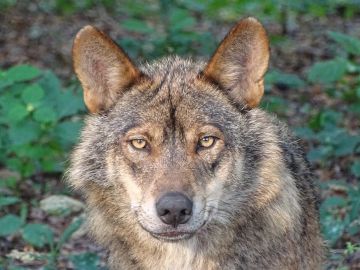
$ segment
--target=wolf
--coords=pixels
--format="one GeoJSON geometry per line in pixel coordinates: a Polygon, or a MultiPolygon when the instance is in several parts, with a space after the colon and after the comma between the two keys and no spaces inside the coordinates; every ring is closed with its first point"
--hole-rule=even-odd
{"type": "Polygon", "coordinates": [[[269,59],[269,43],[265,29],[257,19],[249,17],[239,21],[226,36],[208,62],[195,61],[172,56],[138,66],[109,37],[94,27],[86,26],[78,32],[73,45],[74,68],[83,88],[84,101],[90,113],[86,119],[80,140],[73,153],[67,175],[67,180],[73,188],[83,194],[87,205],[89,232],[109,253],[109,269],[133,269],[137,270],[170,269],[218,270],[251,269],[320,269],[324,255],[324,247],[319,228],[318,197],[309,166],[297,141],[286,126],[273,116],[258,107],[264,92],[264,79],[269,59]]]}

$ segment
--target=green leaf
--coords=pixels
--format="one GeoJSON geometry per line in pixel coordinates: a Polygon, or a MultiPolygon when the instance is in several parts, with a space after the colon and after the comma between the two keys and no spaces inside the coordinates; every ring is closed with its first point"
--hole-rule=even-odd
{"type": "Polygon", "coordinates": [[[209,4],[205,2],[196,1],[190,0],[182,0],[182,4],[186,6],[186,8],[192,10],[200,12],[204,11],[206,7],[208,7],[209,4]]]}
{"type": "Polygon", "coordinates": [[[340,128],[337,128],[333,126],[325,125],[324,129],[319,132],[316,136],[318,141],[324,144],[335,146],[338,142],[340,138],[341,139],[345,136],[347,135],[347,131],[340,128]]]}
{"type": "Polygon", "coordinates": [[[59,173],[63,172],[65,168],[64,167],[64,162],[60,162],[57,160],[53,158],[45,160],[41,160],[41,166],[45,172],[55,172],[59,173]]]}
{"type": "Polygon", "coordinates": [[[3,188],[16,189],[18,182],[20,179],[20,175],[19,177],[9,176],[11,177],[1,178],[0,179],[0,189],[3,188]]]}
{"type": "Polygon", "coordinates": [[[85,108],[82,95],[75,95],[69,88],[68,90],[60,92],[57,98],[55,107],[58,114],[60,118],[73,115],[79,112],[80,111],[85,111],[85,108]]]}
{"type": "Polygon", "coordinates": [[[357,220],[351,224],[350,225],[346,230],[351,236],[353,236],[359,233],[360,231],[360,220],[357,220]]]}
{"type": "Polygon", "coordinates": [[[268,84],[273,84],[284,85],[288,87],[289,88],[301,88],[305,86],[305,82],[296,75],[277,71],[278,70],[273,70],[268,73],[265,78],[265,82],[268,84]]]}
{"type": "Polygon", "coordinates": [[[36,121],[44,123],[55,122],[56,122],[57,118],[57,115],[53,108],[52,108],[48,106],[43,106],[41,107],[40,107],[35,111],[33,116],[36,121]]]}
{"type": "Polygon", "coordinates": [[[25,103],[36,104],[42,100],[44,96],[44,92],[40,85],[36,84],[33,84],[24,89],[23,93],[22,94],[22,98],[25,103]]]}
{"type": "Polygon", "coordinates": [[[35,67],[28,65],[19,65],[13,67],[8,70],[6,75],[8,79],[15,82],[26,81],[33,79],[37,77],[41,74],[41,71],[35,67]]]}
{"type": "Polygon", "coordinates": [[[315,161],[326,160],[330,155],[332,151],[332,148],[329,146],[320,146],[310,150],[307,155],[308,160],[311,162],[315,161]]]}
{"type": "Polygon", "coordinates": [[[349,107],[348,105],[348,111],[353,113],[356,114],[360,115],[360,102],[357,103],[353,104],[352,103],[349,107]]]}
{"type": "Polygon", "coordinates": [[[339,44],[341,46],[349,53],[355,55],[360,55],[360,41],[359,39],[342,33],[329,31],[328,33],[329,37],[339,44]]]}
{"type": "Polygon", "coordinates": [[[183,30],[188,29],[194,26],[196,22],[196,21],[187,10],[176,8],[171,11],[170,16],[170,27],[172,31],[176,32],[180,30],[183,30]]]}
{"type": "Polygon", "coordinates": [[[38,81],[40,85],[44,90],[46,93],[46,97],[50,97],[50,99],[53,99],[61,90],[61,83],[57,76],[51,71],[45,71],[44,74],[40,80],[38,81]]]}
{"type": "Polygon", "coordinates": [[[37,145],[32,144],[28,144],[26,145],[22,145],[18,147],[13,148],[13,150],[16,154],[17,157],[21,157],[28,158],[31,160],[37,160],[43,157],[51,156],[53,154],[51,150],[52,150],[48,145],[40,144],[35,144],[37,145]]]}
{"type": "Polygon", "coordinates": [[[319,117],[320,117],[319,122],[320,120],[320,126],[323,128],[330,126],[332,127],[338,123],[343,119],[343,116],[341,112],[336,111],[328,109],[321,111],[319,117]]]}
{"type": "Polygon", "coordinates": [[[309,69],[308,74],[308,80],[313,83],[320,83],[327,84],[335,82],[339,80],[345,75],[347,66],[347,62],[346,59],[341,58],[337,58],[337,59],[319,62],[316,63],[309,69]]]}
{"type": "Polygon", "coordinates": [[[5,74],[6,73],[0,73],[0,90],[2,90],[2,89],[12,85],[13,83],[14,82],[9,79],[8,78],[5,74]]]}
{"type": "Polygon", "coordinates": [[[71,262],[74,264],[74,268],[78,270],[96,270],[100,268],[98,266],[99,262],[99,258],[95,253],[85,253],[76,255],[72,255],[70,258],[71,262]]]}
{"type": "Polygon", "coordinates": [[[134,19],[125,19],[121,24],[123,28],[129,31],[135,32],[138,33],[150,33],[154,31],[153,28],[149,27],[145,21],[134,19]]]}
{"type": "Polygon", "coordinates": [[[324,218],[322,218],[322,230],[323,234],[330,244],[330,246],[334,245],[336,242],[342,235],[345,229],[346,225],[342,220],[339,220],[335,219],[331,216],[327,216],[324,218]]]}
{"type": "Polygon", "coordinates": [[[307,140],[311,140],[312,139],[316,136],[312,129],[307,127],[299,127],[295,128],[295,134],[299,137],[307,140]]]}
{"type": "Polygon", "coordinates": [[[18,104],[22,104],[20,100],[19,99],[14,97],[13,92],[9,90],[3,93],[1,93],[0,98],[0,110],[1,108],[3,112],[7,112],[11,110],[12,107],[18,104]]]}
{"type": "MultiPolygon", "coordinates": [[[[357,223],[358,227],[360,227],[360,217],[359,219],[360,213],[360,201],[359,196],[360,198],[360,194],[359,191],[356,195],[356,197],[357,199],[352,198],[351,203],[351,209],[349,213],[349,216],[353,222],[354,223],[357,223]]],[[[356,224],[352,224],[354,225],[356,224]]]]}
{"type": "Polygon", "coordinates": [[[351,167],[351,171],[356,177],[360,178],[360,160],[355,160],[352,165],[351,167]]]}
{"type": "Polygon", "coordinates": [[[1,218],[0,219],[0,236],[5,236],[13,234],[20,229],[23,223],[22,224],[21,218],[17,216],[12,214],[8,214],[1,218]]]}
{"type": "Polygon", "coordinates": [[[320,208],[320,212],[326,214],[324,213],[329,212],[334,208],[344,207],[347,205],[347,201],[345,198],[338,196],[330,196],[323,201],[320,208]]]}
{"type": "Polygon", "coordinates": [[[56,113],[58,119],[78,113],[80,111],[85,111],[85,107],[83,101],[82,92],[75,92],[73,87],[65,90],[66,91],[62,90],[60,82],[56,75],[51,72],[46,72],[42,78],[39,83],[44,90],[46,94],[43,103],[47,106],[53,108],[56,113]]]}
{"type": "Polygon", "coordinates": [[[40,248],[44,246],[45,244],[49,244],[53,243],[53,232],[50,227],[45,224],[31,223],[32,224],[28,224],[23,228],[22,233],[22,235],[25,241],[34,246],[40,248]]]}
{"type": "Polygon", "coordinates": [[[14,105],[14,106],[10,108],[10,109],[7,114],[7,119],[8,117],[9,122],[18,122],[24,119],[28,114],[29,113],[25,106],[19,103],[15,104],[14,105]]]}
{"type": "Polygon", "coordinates": [[[335,150],[335,154],[337,157],[346,156],[354,153],[355,149],[356,146],[360,144],[360,136],[351,135],[347,134],[345,134],[340,137],[338,142],[336,143],[335,150]]]}
{"type": "Polygon", "coordinates": [[[0,195],[0,208],[4,206],[6,206],[14,204],[20,201],[19,198],[13,196],[1,197],[0,195]]]}
{"type": "Polygon", "coordinates": [[[29,120],[24,123],[17,123],[13,125],[11,125],[8,131],[8,135],[10,140],[13,145],[20,145],[32,142],[38,140],[41,132],[40,125],[33,121],[29,120]]]}
{"type": "Polygon", "coordinates": [[[358,86],[356,90],[355,89],[356,95],[359,99],[360,97],[360,86],[358,86]]]}
{"type": "Polygon", "coordinates": [[[55,129],[55,136],[57,137],[59,142],[65,147],[71,146],[72,144],[76,143],[79,137],[80,130],[83,124],[79,122],[65,121],[56,126],[55,129]]]}

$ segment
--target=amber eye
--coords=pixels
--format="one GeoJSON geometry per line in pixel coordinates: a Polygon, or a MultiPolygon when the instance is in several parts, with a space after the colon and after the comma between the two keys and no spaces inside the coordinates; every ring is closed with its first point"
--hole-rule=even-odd
{"type": "Polygon", "coordinates": [[[138,149],[142,149],[146,148],[147,144],[146,140],[142,139],[134,139],[130,141],[131,145],[135,148],[138,149]]]}
{"type": "Polygon", "coordinates": [[[216,138],[212,136],[204,136],[199,139],[198,145],[204,148],[208,148],[214,145],[214,144],[216,140],[216,138]]]}

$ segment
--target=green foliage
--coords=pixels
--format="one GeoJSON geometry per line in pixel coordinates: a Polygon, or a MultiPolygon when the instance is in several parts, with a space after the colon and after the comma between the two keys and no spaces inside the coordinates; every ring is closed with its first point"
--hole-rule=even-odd
{"type": "Polygon", "coordinates": [[[345,196],[331,196],[324,200],[320,209],[320,214],[322,221],[322,231],[325,237],[330,244],[333,245],[338,241],[343,234],[354,235],[360,232],[360,222],[359,218],[360,214],[360,191],[358,188],[348,184],[346,182],[337,180],[338,181],[330,181],[323,185],[323,188],[331,190],[335,190],[339,189],[342,190],[345,196]]]}
{"type": "Polygon", "coordinates": [[[346,60],[341,58],[337,58],[337,59],[319,62],[318,62],[313,66],[310,69],[308,75],[308,80],[313,83],[332,83],[337,81],[342,78],[345,74],[346,72],[347,62],[346,60]]]}
{"type": "Polygon", "coordinates": [[[349,254],[350,255],[355,253],[356,252],[360,251],[360,246],[356,244],[350,243],[352,242],[347,242],[346,245],[346,251],[345,249],[346,254],[349,254]]]}
{"type": "Polygon", "coordinates": [[[12,214],[8,214],[1,218],[0,219],[0,236],[5,236],[13,234],[19,230],[23,224],[23,223],[20,217],[12,214]]]}
{"type": "Polygon", "coordinates": [[[360,40],[356,38],[342,33],[330,31],[328,34],[330,38],[337,42],[344,50],[350,54],[356,55],[360,55],[360,40]]]}
{"type": "MultiPolygon", "coordinates": [[[[267,1],[255,0],[251,1],[215,0],[199,0],[195,1],[185,0],[168,1],[164,0],[154,1],[147,1],[145,5],[142,0],[82,0],[78,1],[74,0],[54,0],[48,1],[44,0],[40,0],[40,5],[43,10],[47,12],[55,12],[61,14],[68,15],[98,6],[103,6],[111,13],[123,12],[127,15],[144,15],[148,9],[156,9],[159,4],[171,5],[173,2],[182,7],[188,10],[208,14],[216,19],[229,20],[235,20],[239,18],[239,14],[257,14],[258,17],[263,17],[278,21],[284,20],[284,13],[288,12],[292,12],[300,15],[304,14],[319,17],[323,17],[334,13],[339,10],[342,10],[343,16],[350,18],[360,10],[357,0],[312,0],[296,1],[274,0],[267,1]]],[[[17,0],[2,0],[5,8],[13,5],[17,0]]]]}
{"type": "Polygon", "coordinates": [[[76,269],[79,270],[95,270],[99,269],[99,258],[96,254],[87,252],[86,253],[74,255],[71,256],[71,261],[76,269]]]}
{"type": "Polygon", "coordinates": [[[3,196],[5,197],[0,197],[0,210],[1,208],[1,207],[11,205],[16,203],[20,201],[20,199],[16,197],[12,196],[3,196]]]}
{"type": "Polygon", "coordinates": [[[5,10],[15,5],[17,1],[18,0],[0,0],[0,11],[5,10]]]}
{"type": "Polygon", "coordinates": [[[27,223],[28,204],[23,202],[17,188],[19,181],[25,178],[44,173],[61,173],[64,169],[63,164],[71,148],[78,138],[82,122],[78,114],[84,111],[84,107],[81,92],[72,87],[64,89],[59,80],[51,71],[42,71],[35,67],[27,65],[19,65],[0,72],[0,168],[5,166],[9,170],[20,173],[20,177],[9,177],[1,180],[0,184],[7,192],[3,194],[0,188],[0,214],[5,213],[0,219],[0,236],[20,235],[24,242],[36,248],[50,250],[41,257],[48,262],[49,267],[53,269],[62,246],[79,227],[82,221],[78,221],[68,227],[56,242],[53,230],[47,224],[33,223],[27,223]],[[18,215],[6,214],[10,212],[18,212],[18,215]]]}
{"type": "Polygon", "coordinates": [[[125,30],[138,33],[142,33],[144,34],[154,32],[155,30],[151,27],[147,25],[146,21],[143,21],[135,19],[127,19],[122,22],[122,26],[125,30]]]}
{"type": "Polygon", "coordinates": [[[41,224],[29,223],[23,228],[22,232],[22,236],[25,241],[33,246],[41,248],[42,247],[46,244],[52,244],[54,239],[53,235],[53,231],[50,228],[50,227],[45,224],[41,224]]]}
{"type": "Polygon", "coordinates": [[[266,75],[266,84],[270,84],[270,85],[274,84],[281,87],[284,87],[292,89],[296,89],[303,88],[306,84],[303,80],[296,75],[294,74],[290,74],[278,71],[279,70],[270,70],[266,75]]]}
{"type": "Polygon", "coordinates": [[[127,7],[128,14],[131,18],[121,21],[120,26],[130,34],[127,36],[134,35],[136,38],[129,37],[119,40],[120,45],[130,54],[130,56],[136,59],[140,58],[151,59],[170,54],[187,55],[197,55],[202,56],[209,55],[215,48],[215,41],[208,28],[200,32],[194,33],[193,29],[199,26],[199,22],[195,15],[196,13],[190,9],[185,9],[182,4],[175,1],[159,1],[157,6],[149,5],[142,5],[140,8],[137,4],[137,0],[133,9],[131,5],[127,7]],[[150,22],[143,19],[151,13],[154,19],[150,22]],[[147,42],[145,43],[139,42],[139,37],[147,42]]]}
{"type": "Polygon", "coordinates": [[[35,67],[34,67],[27,65],[18,65],[20,66],[15,66],[11,68],[7,71],[5,76],[4,76],[8,82],[12,83],[17,82],[27,81],[35,78],[39,76],[40,74],[40,70],[35,67]]]}
{"type": "Polygon", "coordinates": [[[61,172],[63,168],[60,162],[64,159],[71,146],[76,140],[78,132],[81,126],[81,121],[72,117],[84,110],[81,94],[70,89],[65,90],[61,88],[59,80],[53,73],[48,71],[43,72],[34,67],[26,65],[20,65],[1,72],[0,83],[0,127],[2,131],[0,135],[0,162],[10,169],[21,173],[22,177],[30,176],[35,173],[46,172],[61,172]]]}
{"type": "MultiPolygon", "coordinates": [[[[322,166],[332,166],[333,162],[341,158],[345,158],[349,175],[353,175],[355,179],[359,180],[360,174],[360,127],[357,127],[353,130],[349,130],[344,127],[345,117],[356,118],[359,112],[351,110],[351,106],[360,107],[360,100],[357,94],[360,85],[360,81],[357,79],[360,74],[360,65],[354,61],[353,55],[359,55],[359,48],[360,40],[356,38],[340,33],[330,32],[329,35],[347,54],[347,58],[334,58],[336,59],[316,63],[310,69],[308,73],[308,79],[310,83],[317,84],[326,84],[327,89],[337,89],[334,91],[328,91],[329,98],[335,97],[342,99],[344,103],[351,104],[344,107],[345,109],[341,110],[329,108],[319,108],[311,117],[307,128],[298,129],[298,134],[303,137],[314,142],[315,146],[308,153],[309,160],[322,166]],[[354,157],[349,159],[346,157],[354,157]]],[[[360,192],[358,186],[359,182],[354,185],[345,181],[335,180],[322,185],[322,189],[332,192],[332,190],[341,190],[341,195],[336,195],[328,196],[322,203],[320,210],[320,214],[323,234],[331,246],[335,246],[344,235],[349,235],[351,236],[360,234],[360,192]]]]}
{"type": "Polygon", "coordinates": [[[331,158],[342,157],[352,155],[360,152],[357,147],[360,143],[360,136],[356,135],[350,135],[346,130],[336,127],[332,128],[327,128],[313,135],[312,139],[319,144],[308,152],[308,157],[310,161],[325,161],[333,159],[331,158]]]}
{"type": "Polygon", "coordinates": [[[358,178],[360,178],[360,158],[359,160],[355,160],[352,165],[351,168],[351,172],[358,178]]]}
{"type": "MultiPolygon", "coordinates": [[[[53,229],[49,225],[38,223],[26,223],[26,214],[21,211],[20,216],[8,214],[0,218],[0,237],[10,236],[18,233],[21,234],[23,240],[28,244],[36,248],[46,248],[48,251],[35,255],[27,254],[35,259],[45,260],[47,263],[46,269],[56,269],[56,263],[62,247],[80,227],[83,223],[83,219],[79,217],[74,219],[56,240],[53,229]]],[[[93,258],[88,260],[86,256],[83,259],[79,258],[76,262],[80,264],[83,263],[85,268],[86,265],[90,267],[96,266],[98,258],[97,256],[91,257],[93,258]]],[[[7,197],[7,205],[14,204],[16,198],[7,197]]],[[[1,267],[1,260],[0,265],[1,267]]]]}

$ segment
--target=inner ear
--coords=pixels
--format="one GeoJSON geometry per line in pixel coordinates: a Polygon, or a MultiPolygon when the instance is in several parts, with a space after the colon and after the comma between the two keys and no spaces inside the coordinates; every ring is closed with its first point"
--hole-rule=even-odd
{"type": "Polygon", "coordinates": [[[205,68],[203,74],[210,80],[215,82],[228,93],[231,98],[236,102],[242,103],[249,108],[253,108],[259,104],[264,92],[264,83],[263,78],[268,67],[269,55],[269,48],[267,34],[261,23],[254,18],[250,17],[242,20],[234,26],[221,43],[205,68]]]}
{"type": "Polygon", "coordinates": [[[82,85],[84,93],[84,101],[90,112],[97,113],[106,110],[112,106],[118,98],[119,94],[136,81],[140,75],[139,71],[121,48],[114,43],[109,37],[94,27],[90,26],[86,26],[78,32],[73,45],[73,62],[75,71],[82,85]]]}

